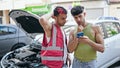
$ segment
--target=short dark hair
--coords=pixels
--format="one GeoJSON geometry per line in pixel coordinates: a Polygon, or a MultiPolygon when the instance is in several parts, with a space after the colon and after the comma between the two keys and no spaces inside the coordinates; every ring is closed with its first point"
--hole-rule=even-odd
{"type": "Polygon", "coordinates": [[[67,10],[64,8],[60,6],[57,6],[54,10],[54,16],[58,16],[60,14],[67,14],[67,10]]]}
{"type": "Polygon", "coordinates": [[[82,6],[76,6],[71,9],[71,14],[74,16],[80,14],[84,11],[84,7],[82,6]]]}

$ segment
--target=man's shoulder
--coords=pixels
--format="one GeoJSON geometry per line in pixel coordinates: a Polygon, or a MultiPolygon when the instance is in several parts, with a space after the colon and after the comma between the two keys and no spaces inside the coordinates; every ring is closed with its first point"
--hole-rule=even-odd
{"type": "Polygon", "coordinates": [[[99,28],[100,26],[95,24],[89,23],[90,24],[92,28],[99,28]]]}
{"type": "Polygon", "coordinates": [[[92,28],[92,30],[95,30],[93,31],[98,32],[99,29],[100,31],[100,26],[95,24],[90,23],[92,28]]]}

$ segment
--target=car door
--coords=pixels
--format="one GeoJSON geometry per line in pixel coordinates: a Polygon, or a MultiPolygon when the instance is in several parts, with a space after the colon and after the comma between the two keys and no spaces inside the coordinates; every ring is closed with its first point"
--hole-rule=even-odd
{"type": "MultiPolygon", "coordinates": [[[[107,56],[106,55],[109,48],[106,48],[105,44],[104,47],[105,45],[105,49],[104,53],[98,52],[97,53],[97,68],[99,68],[104,65],[107,61],[107,56]]],[[[102,33],[104,40],[104,42],[107,37],[106,30],[103,23],[105,22],[98,22],[100,23],[95,24],[99,26],[102,32],[102,33]]]]}
{"type": "Polygon", "coordinates": [[[0,26],[0,55],[4,54],[9,51],[11,47],[14,43],[15,42],[14,37],[15,36],[13,32],[14,31],[10,31],[13,29],[7,26],[0,26]]]}
{"type": "Polygon", "coordinates": [[[109,43],[105,43],[106,47],[109,47],[109,51],[108,51],[110,59],[109,61],[111,61],[115,59],[116,58],[118,58],[115,56],[119,55],[117,53],[119,49],[120,48],[116,48],[120,45],[119,40],[120,40],[120,36],[119,31],[117,27],[119,24],[118,22],[107,22],[109,23],[104,23],[105,29],[106,27],[107,37],[105,41],[105,42],[109,41],[107,42],[109,43]]]}
{"type": "Polygon", "coordinates": [[[8,27],[4,26],[0,26],[0,54],[2,54],[7,50],[6,47],[10,45],[9,42],[10,41],[8,31],[8,27]]]}
{"type": "Polygon", "coordinates": [[[109,66],[118,60],[118,58],[116,58],[117,54],[115,53],[119,50],[117,49],[116,49],[117,44],[119,44],[119,43],[116,44],[116,42],[118,42],[119,37],[119,32],[117,26],[116,28],[116,23],[118,22],[103,22],[102,25],[103,23],[104,35],[105,35],[104,39],[104,43],[105,49],[104,53],[99,53],[98,51],[98,58],[97,59],[98,63],[97,61],[98,67],[100,67],[109,66]]]}
{"type": "Polygon", "coordinates": [[[114,43],[113,46],[113,48],[111,44],[111,48],[115,49],[113,50],[115,51],[113,55],[115,55],[115,58],[120,58],[120,52],[119,54],[120,46],[120,23],[118,22],[114,22],[114,27],[115,25],[113,35],[114,40],[110,43],[114,42],[112,43],[114,43]]]}

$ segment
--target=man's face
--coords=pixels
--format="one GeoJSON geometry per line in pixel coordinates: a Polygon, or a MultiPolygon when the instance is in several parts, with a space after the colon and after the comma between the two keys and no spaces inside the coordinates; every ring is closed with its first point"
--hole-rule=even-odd
{"type": "Polygon", "coordinates": [[[85,12],[82,13],[74,16],[73,15],[74,19],[78,25],[83,25],[81,24],[85,23],[85,12]]]}
{"type": "Polygon", "coordinates": [[[67,14],[58,14],[60,15],[56,16],[56,20],[58,25],[60,26],[64,26],[64,25],[66,22],[67,14]]]}

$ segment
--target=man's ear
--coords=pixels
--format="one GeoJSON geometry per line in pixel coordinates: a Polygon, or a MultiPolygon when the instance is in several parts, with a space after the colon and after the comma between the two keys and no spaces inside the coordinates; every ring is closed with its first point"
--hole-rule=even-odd
{"type": "Polygon", "coordinates": [[[84,12],[84,16],[86,16],[86,12],[84,12]]]}
{"type": "Polygon", "coordinates": [[[51,16],[54,20],[55,16],[54,15],[51,16]]]}
{"type": "Polygon", "coordinates": [[[56,16],[52,15],[52,18],[56,20],[58,18],[56,16]]]}

